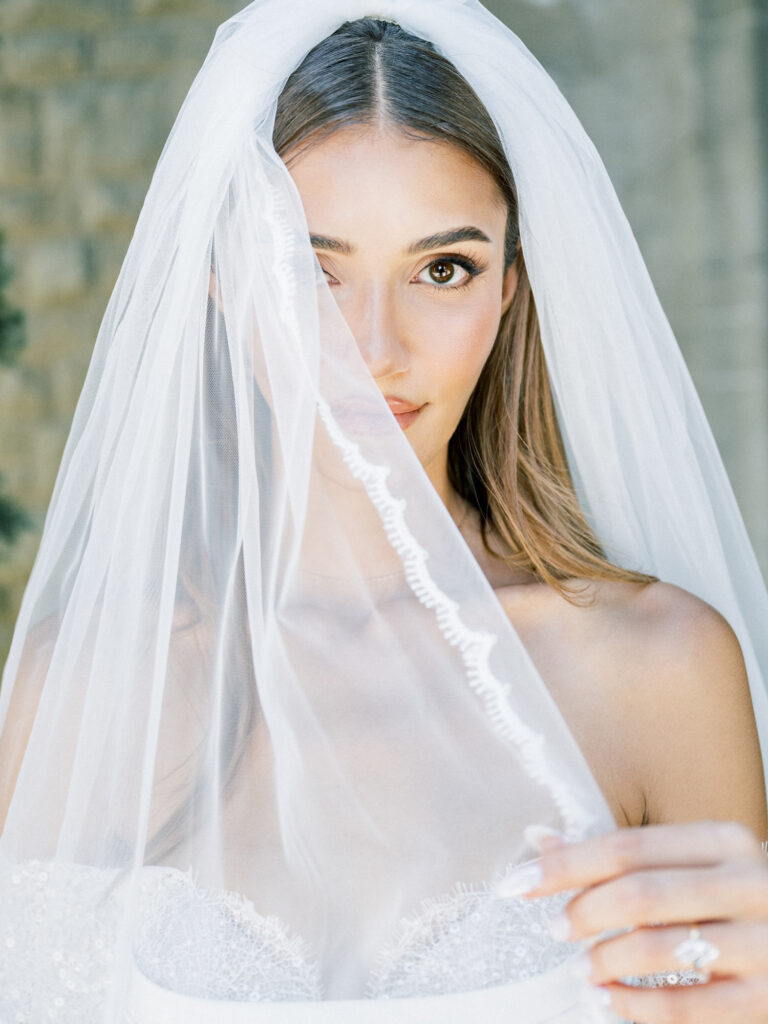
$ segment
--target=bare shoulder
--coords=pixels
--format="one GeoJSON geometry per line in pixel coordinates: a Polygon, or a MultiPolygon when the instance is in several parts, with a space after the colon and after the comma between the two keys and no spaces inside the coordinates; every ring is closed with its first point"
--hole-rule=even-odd
{"type": "Polygon", "coordinates": [[[646,708],[651,716],[663,708],[668,712],[685,707],[687,716],[720,715],[724,702],[751,706],[746,669],[738,638],[726,618],[710,604],[679,586],[661,581],[644,584],[600,581],[591,585],[592,604],[569,611],[574,621],[594,619],[593,633],[599,642],[602,667],[599,678],[604,690],[621,688],[623,699],[646,708]]]}
{"type": "Polygon", "coordinates": [[[629,658],[629,666],[654,669],[654,679],[660,669],[667,678],[673,672],[690,685],[697,685],[698,671],[691,676],[690,669],[714,664],[723,669],[731,668],[738,677],[743,669],[743,657],[737,636],[725,617],[710,604],[679,586],[661,581],[644,584],[620,581],[600,581],[582,579],[569,581],[569,589],[577,599],[573,604],[552,588],[540,583],[502,587],[496,593],[514,626],[566,636],[574,630],[586,645],[588,641],[598,642],[602,656],[629,658]]]}
{"type": "Polygon", "coordinates": [[[710,604],[685,589],[670,583],[659,581],[645,585],[613,584],[604,590],[606,602],[618,601],[629,639],[639,643],[638,655],[652,660],[657,658],[672,659],[672,666],[682,671],[692,664],[713,659],[733,665],[743,664],[740,645],[735,633],[725,617],[710,604]]]}
{"type": "Polygon", "coordinates": [[[607,700],[619,692],[624,700],[636,696],[647,704],[655,698],[668,700],[703,699],[705,690],[716,690],[720,696],[745,694],[746,673],[739,641],[727,620],[710,604],[681,587],[661,581],[646,584],[618,581],[570,580],[569,588],[577,600],[573,604],[552,588],[542,584],[507,587],[498,591],[499,599],[524,642],[559,643],[575,666],[587,666],[593,683],[607,700]]]}
{"type": "Polygon", "coordinates": [[[598,641],[604,654],[632,655],[633,664],[639,659],[648,664],[659,658],[670,668],[670,659],[682,668],[688,659],[707,653],[733,658],[740,655],[738,640],[726,619],[708,603],[680,587],[661,581],[644,584],[629,582],[580,579],[568,581],[568,587],[576,602],[569,601],[551,587],[541,583],[499,588],[497,594],[512,623],[548,631],[555,630],[564,634],[575,629],[584,640],[598,641]]]}
{"type": "MultiPolygon", "coordinates": [[[[744,656],[737,635],[725,617],[706,601],[671,583],[655,582],[614,597],[612,587],[603,592],[603,600],[616,603],[623,626],[614,644],[606,648],[614,659],[623,651],[629,662],[620,699],[633,724],[626,737],[642,774],[649,820],[662,821],[733,818],[747,823],[764,839],[767,825],[762,763],[744,656]]],[[[616,614],[606,611],[607,619],[616,619],[616,614]]]]}
{"type": "Polygon", "coordinates": [[[748,823],[762,836],[766,829],[762,764],[745,665],[738,638],[728,621],[710,604],[682,588],[667,582],[640,583],[573,580],[580,604],[572,604],[549,587],[499,597],[561,707],[614,809],[620,806],[628,823],[734,818],[748,823]]]}

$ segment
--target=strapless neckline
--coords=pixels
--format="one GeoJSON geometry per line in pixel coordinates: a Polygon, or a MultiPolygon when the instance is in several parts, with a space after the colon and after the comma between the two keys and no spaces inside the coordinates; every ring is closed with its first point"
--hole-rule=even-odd
{"type": "MultiPolygon", "coordinates": [[[[587,1021],[587,1016],[569,1016],[584,986],[568,972],[576,946],[551,938],[548,923],[572,895],[566,892],[544,899],[501,898],[492,884],[458,885],[454,891],[426,901],[417,912],[404,920],[373,961],[365,990],[342,999],[328,997],[310,945],[276,917],[261,914],[249,899],[229,890],[200,887],[192,872],[170,867],[142,868],[131,972],[131,1013],[138,1024],[255,1024],[302,1024],[306,1021],[370,1024],[381,1022],[461,1024],[468,1019],[507,1020],[512,994],[516,1010],[524,993],[538,993],[530,1008],[545,1006],[551,992],[559,1008],[549,1016],[520,1014],[520,1022],[587,1021]],[[453,1012],[466,1002],[473,1012],[458,1016],[453,1012]],[[343,1015],[329,1016],[335,1008],[343,1008],[343,1015]]],[[[118,925],[126,910],[119,872],[80,864],[34,861],[12,864],[0,860],[0,902],[7,911],[0,925],[0,1020],[36,1024],[44,1013],[58,1024],[101,1024],[104,1001],[114,986],[118,925]]],[[[674,981],[670,975],[624,980],[639,984],[687,983],[683,971],[674,981]]]]}
{"type": "MultiPolygon", "coordinates": [[[[146,868],[141,887],[143,911],[134,953],[138,969],[152,982],[186,995],[237,1001],[326,1000],[328,996],[321,980],[321,972],[308,941],[294,934],[280,918],[262,915],[248,898],[227,890],[200,887],[193,873],[171,868],[146,868]],[[219,937],[214,947],[210,935],[219,937]]],[[[535,900],[499,897],[490,882],[474,885],[458,884],[452,892],[425,900],[417,912],[401,920],[394,934],[373,959],[365,988],[357,994],[366,1000],[414,998],[474,990],[527,979],[558,966],[574,952],[573,944],[552,939],[547,924],[569,900],[571,893],[535,900]]]]}

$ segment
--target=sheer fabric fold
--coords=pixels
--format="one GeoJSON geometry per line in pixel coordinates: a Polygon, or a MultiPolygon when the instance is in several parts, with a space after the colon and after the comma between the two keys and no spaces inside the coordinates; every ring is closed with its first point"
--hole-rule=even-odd
{"type": "Polygon", "coordinates": [[[348,19],[379,14],[432,41],[473,85],[498,126],[519,189],[521,234],[565,443],[581,501],[600,541],[615,560],[689,589],[721,610],[740,637],[765,750],[768,598],[721,462],[685,366],[599,158],[555,85],[518,39],[478,3],[457,1],[257,0],[221,27],[164,148],[99,334],[26,592],[0,690],[0,763],[15,786],[0,844],[0,1020],[116,1023],[155,985],[170,997],[264,1004],[418,998],[524,982],[541,1011],[551,970],[565,993],[561,1019],[610,1019],[589,1008],[584,983],[562,972],[573,947],[540,938],[562,901],[501,900],[492,883],[535,855],[524,834],[528,825],[549,825],[576,839],[615,827],[607,804],[534,664],[371,378],[314,257],[298,192],[270,140],[276,100],[288,75],[311,47],[348,19]],[[460,950],[476,950],[474,974],[454,970],[460,950]]]}

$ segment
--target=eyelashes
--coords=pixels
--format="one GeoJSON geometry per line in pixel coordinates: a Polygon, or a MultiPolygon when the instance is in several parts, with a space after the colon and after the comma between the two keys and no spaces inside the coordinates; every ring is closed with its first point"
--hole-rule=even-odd
{"type": "Polygon", "coordinates": [[[484,272],[487,267],[479,260],[463,254],[449,254],[432,259],[420,274],[428,272],[434,267],[441,266],[459,266],[466,272],[466,276],[457,284],[452,283],[452,276],[447,282],[439,283],[433,280],[423,282],[436,291],[459,291],[468,287],[474,279],[484,272]]]}
{"type": "MultiPolygon", "coordinates": [[[[415,280],[436,292],[459,292],[470,286],[473,281],[487,270],[487,264],[477,257],[459,253],[453,253],[435,257],[420,271],[415,280]],[[455,271],[446,281],[442,282],[423,278],[434,268],[442,265],[452,267],[460,267],[465,273],[458,283],[454,283],[455,271]]],[[[329,270],[323,268],[326,277],[331,279],[328,284],[334,285],[339,283],[329,270]]]]}

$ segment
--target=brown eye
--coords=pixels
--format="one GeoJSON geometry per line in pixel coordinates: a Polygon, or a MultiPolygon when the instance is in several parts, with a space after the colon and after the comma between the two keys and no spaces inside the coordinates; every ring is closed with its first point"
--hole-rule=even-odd
{"type": "Polygon", "coordinates": [[[437,257],[422,270],[417,280],[423,284],[427,284],[437,292],[454,293],[458,292],[470,283],[475,277],[484,272],[485,267],[481,264],[467,256],[457,254],[443,257],[437,257]],[[428,273],[429,281],[423,276],[428,273]]]}
{"type": "Polygon", "coordinates": [[[453,278],[455,271],[453,262],[445,260],[438,260],[429,266],[429,272],[430,276],[435,283],[443,284],[449,281],[453,278]]]}

